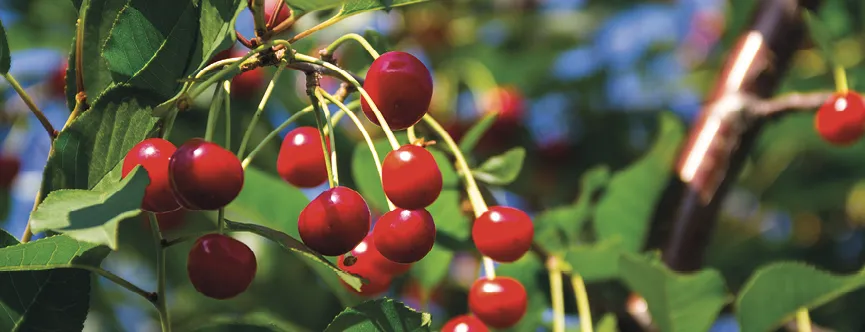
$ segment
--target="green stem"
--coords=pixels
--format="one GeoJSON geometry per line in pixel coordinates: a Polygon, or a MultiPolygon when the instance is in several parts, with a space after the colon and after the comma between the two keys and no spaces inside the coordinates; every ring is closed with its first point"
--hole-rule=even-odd
{"type": "Polygon", "coordinates": [[[550,256],[546,263],[550,282],[550,287],[553,316],[553,332],[564,332],[565,328],[564,297],[563,294],[563,287],[562,272],[558,258],[554,256],[550,256]]]}
{"type": "Polygon", "coordinates": [[[52,140],[57,137],[58,133],[48,119],[31,98],[24,89],[14,77],[12,74],[8,72],[2,75],[9,83],[40,122],[52,140]]]}
{"type": "MultiPolygon", "coordinates": [[[[224,79],[225,76],[239,68],[243,62],[252,56],[273,46],[275,42],[267,42],[252,50],[240,58],[234,58],[222,60],[212,64],[206,67],[197,73],[193,81],[196,81],[202,77],[207,73],[217,68],[228,65],[212,76],[203,82],[195,89],[189,93],[189,99],[193,100],[209,87],[219,81],[224,79]]],[[[192,89],[190,84],[189,89],[192,89]]]]}
{"type": "Polygon", "coordinates": [[[322,102],[318,97],[314,88],[309,88],[307,93],[314,108],[314,113],[320,137],[322,149],[324,153],[324,158],[328,176],[328,180],[330,188],[336,187],[333,171],[331,167],[330,156],[323,131],[324,126],[322,122],[321,115],[325,111],[322,107],[322,102]]]}
{"type": "Polygon", "coordinates": [[[809,313],[807,308],[801,308],[796,312],[797,327],[799,332],[812,332],[812,324],[810,318],[809,313]]]}
{"type": "Polygon", "coordinates": [[[242,158],[259,118],[260,118],[270,97],[279,77],[287,64],[284,60],[278,67],[273,77],[267,87],[255,113],[253,115],[243,137],[237,154],[238,157],[242,158]]]}
{"type": "Polygon", "coordinates": [[[836,66],[834,69],[834,78],[836,86],[836,92],[843,94],[848,93],[848,84],[846,74],[844,68],[840,66],[836,66]]]}
{"type": "MultiPolygon", "coordinates": [[[[336,112],[331,116],[330,125],[328,128],[325,128],[325,135],[329,135],[330,134],[329,127],[330,128],[332,128],[338,124],[341,119],[345,114],[345,113],[341,108],[340,110],[336,112]]],[[[358,103],[357,101],[356,105],[360,105],[359,101],[358,103]]],[[[354,104],[356,103],[351,103],[354,104]]]]}
{"type": "MultiPolygon", "coordinates": [[[[253,0],[252,3],[251,10],[253,14],[254,22],[254,32],[257,37],[262,37],[267,31],[267,30],[264,12],[265,10],[264,6],[265,0],[253,0]]],[[[272,13],[272,15],[276,16],[276,13],[272,13]]]]}
{"type": "Polygon", "coordinates": [[[224,234],[225,228],[225,209],[221,207],[218,211],[218,233],[220,234],[224,234]]]}
{"type": "Polygon", "coordinates": [[[223,87],[225,96],[224,100],[225,122],[225,146],[230,152],[231,148],[231,124],[232,120],[231,115],[231,100],[230,95],[231,81],[227,80],[223,82],[223,87]]]}
{"type": "Polygon", "coordinates": [[[571,283],[574,290],[577,305],[580,324],[582,332],[592,332],[593,330],[591,312],[588,298],[583,278],[577,272],[572,272],[571,279],[571,283]]]}
{"type": "Polygon", "coordinates": [[[148,213],[150,224],[154,239],[156,250],[156,261],[157,267],[156,271],[157,275],[157,291],[156,308],[158,312],[162,329],[163,332],[171,332],[170,316],[167,308],[166,301],[165,248],[162,243],[163,239],[159,227],[156,215],[153,213],[148,213]]]}
{"type": "Polygon", "coordinates": [[[316,58],[301,54],[295,54],[294,59],[298,61],[312,63],[320,65],[339,74],[348,82],[354,86],[366,101],[376,116],[379,123],[390,143],[393,150],[397,150],[400,146],[393,132],[370,96],[362,86],[351,74],[339,67],[316,58]]]}
{"type": "Polygon", "coordinates": [[[407,129],[407,137],[410,143],[417,141],[416,131],[415,130],[415,126],[413,125],[408,128],[407,129]]]}
{"type": "Polygon", "coordinates": [[[86,270],[99,275],[132,292],[141,296],[149,301],[153,302],[154,297],[152,293],[148,292],[126,280],[121,277],[116,275],[111,272],[101,268],[92,266],[72,264],[68,268],[78,268],[86,270]]]}
{"type": "Polygon", "coordinates": [[[206,128],[205,137],[203,138],[207,141],[213,141],[213,134],[217,121],[219,117],[219,109],[223,104],[223,99],[225,97],[221,90],[215,90],[210,107],[206,128]]]}
{"type": "Polygon", "coordinates": [[[334,131],[329,108],[327,106],[327,102],[320,93],[324,90],[319,87],[315,90],[316,98],[320,101],[324,116],[325,124],[321,131],[322,136],[328,136],[329,142],[330,154],[326,157],[330,158],[333,171],[334,182],[338,187],[339,181],[339,176],[337,159],[335,134],[334,131]]]}
{"type": "Polygon", "coordinates": [[[273,139],[283,130],[298,119],[301,115],[309,113],[313,110],[313,106],[311,105],[302,110],[297,112],[291,116],[266,136],[262,140],[242,161],[242,165],[244,169],[249,165],[257,154],[261,150],[273,139]]]}
{"type": "MultiPolygon", "coordinates": [[[[375,148],[373,140],[359,118],[351,111],[351,107],[344,104],[336,98],[325,91],[322,90],[322,94],[327,100],[336,105],[341,109],[343,114],[347,115],[351,119],[362,135],[373,157],[377,171],[378,171],[379,179],[381,179],[382,171],[381,161],[376,149],[375,148]]],[[[395,206],[386,196],[387,203],[391,211],[397,208],[395,206]]],[[[351,104],[356,107],[360,105],[359,100],[351,104]]]]}
{"type": "Polygon", "coordinates": [[[346,42],[353,40],[357,42],[375,59],[379,57],[380,55],[364,37],[358,34],[354,33],[350,33],[342,36],[325,48],[325,55],[329,55],[333,53],[337,48],[346,42]]]}
{"type": "Polygon", "coordinates": [[[319,24],[296,35],[289,40],[290,43],[293,43],[311,34],[329,26],[342,20],[342,10],[340,10],[332,17],[327,20],[320,23],[319,24]]]}

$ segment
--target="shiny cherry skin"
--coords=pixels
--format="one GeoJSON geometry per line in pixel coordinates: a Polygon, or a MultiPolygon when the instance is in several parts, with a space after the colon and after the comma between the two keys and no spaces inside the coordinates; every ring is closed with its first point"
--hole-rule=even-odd
{"type": "Polygon", "coordinates": [[[468,302],[470,311],[480,320],[486,325],[498,329],[502,329],[510,327],[516,324],[525,314],[527,307],[527,294],[523,285],[513,278],[500,276],[493,279],[485,278],[479,279],[474,282],[469,291],[468,302]]]}
{"type": "Polygon", "coordinates": [[[148,138],[132,147],[125,157],[122,167],[122,177],[125,178],[136,166],[141,165],[147,172],[151,183],[146,187],[142,206],[143,210],[159,213],[174,211],[180,208],[170,184],[169,167],[171,156],[178,150],[173,143],[160,138],[148,138]]]}
{"type": "Polygon", "coordinates": [[[198,138],[193,138],[180,146],[172,156],[169,165],[169,176],[175,196],[182,207],[191,210],[216,210],[229,204],[239,195],[244,183],[244,172],[241,163],[233,153],[214,143],[198,138]]]}
{"type": "Polygon", "coordinates": [[[325,256],[337,256],[347,253],[357,246],[366,236],[370,228],[370,211],[368,205],[360,194],[350,188],[339,186],[324,191],[310,202],[300,213],[298,223],[298,229],[301,239],[307,246],[325,256]]]}
{"type": "Polygon", "coordinates": [[[825,102],[818,110],[815,117],[815,129],[824,140],[832,144],[840,146],[847,146],[852,144],[862,137],[865,132],[865,104],[861,95],[851,91],[846,93],[836,93],[825,102]]]}
{"type": "Polygon", "coordinates": [[[216,299],[227,299],[235,297],[246,290],[255,277],[257,266],[255,254],[247,245],[233,238],[219,234],[209,234],[201,237],[196,241],[188,255],[187,268],[189,279],[197,291],[208,297],[216,299]]]}
{"type": "Polygon", "coordinates": [[[425,257],[432,249],[436,236],[436,228],[431,214],[424,209],[410,210],[398,208],[384,214],[376,223],[373,230],[373,237],[375,244],[379,251],[385,258],[398,263],[408,264],[416,262],[425,257]]]}
{"type": "Polygon", "coordinates": [[[346,266],[345,261],[352,261],[351,265],[360,264],[366,264],[371,265],[376,269],[386,274],[395,275],[400,275],[406,272],[411,268],[411,264],[403,264],[392,261],[384,257],[377,248],[373,239],[372,233],[370,233],[350,252],[353,257],[347,260],[345,255],[339,256],[338,261],[341,267],[346,266]]]}
{"type": "Polygon", "coordinates": [[[443,184],[441,172],[432,154],[423,147],[409,144],[388,153],[382,162],[382,183],[383,189],[388,198],[398,207],[412,210],[425,208],[434,202],[441,192],[443,184]]]}
{"type": "Polygon", "coordinates": [[[525,110],[525,103],[524,98],[519,90],[514,86],[503,86],[492,89],[488,94],[485,101],[487,112],[498,112],[498,115],[494,123],[494,127],[499,127],[499,129],[507,129],[517,125],[522,121],[525,110]]]}
{"type": "Polygon", "coordinates": [[[447,322],[446,322],[441,331],[442,332],[488,332],[489,330],[483,322],[476,317],[472,315],[461,315],[453,318],[447,322]]]}
{"type": "Polygon", "coordinates": [[[15,156],[9,155],[0,155],[0,188],[9,188],[17,176],[20,170],[21,164],[20,159],[15,156]]]}
{"type": "Polygon", "coordinates": [[[324,158],[325,158],[322,146],[321,136],[317,128],[307,126],[303,126],[292,130],[287,134],[282,143],[277,160],[277,171],[281,178],[293,185],[302,188],[310,188],[318,186],[327,181],[328,174],[324,158]]]}
{"type": "Polygon", "coordinates": [[[472,238],[478,250],[484,255],[498,262],[512,262],[518,260],[530,249],[534,233],[533,223],[526,213],[518,209],[505,206],[494,206],[475,220],[472,229],[472,238]]]}
{"type": "MultiPolygon", "coordinates": [[[[392,130],[400,130],[408,128],[416,123],[426,114],[431,101],[433,89],[433,80],[429,71],[420,60],[408,53],[396,51],[392,51],[383,54],[372,63],[367,73],[363,86],[392,130]]],[[[366,99],[362,98],[362,109],[367,118],[372,122],[378,125],[379,121],[366,99]]]]}
{"type": "Polygon", "coordinates": [[[359,292],[341,280],[344,287],[353,292],[366,297],[370,297],[378,295],[388,290],[390,287],[393,277],[394,276],[381,270],[370,262],[365,263],[359,260],[354,264],[350,266],[345,265],[341,259],[338,263],[338,267],[350,273],[358,275],[367,280],[361,287],[359,292]]]}

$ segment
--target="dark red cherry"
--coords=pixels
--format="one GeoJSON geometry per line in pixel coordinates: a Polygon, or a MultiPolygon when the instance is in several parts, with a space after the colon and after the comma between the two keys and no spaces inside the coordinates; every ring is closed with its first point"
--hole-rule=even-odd
{"type": "Polygon", "coordinates": [[[477,317],[470,315],[461,315],[453,318],[447,322],[446,322],[441,331],[442,332],[488,332],[489,330],[477,317]]]}
{"type": "Polygon", "coordinates": [[[498,115],[494,123],[494,127],[499,127],[496,129],[509,129],[519,124],[523,118],[525,110],[525,101],[520,91],[514,86],[501,86],[491,90],[486,97],[485,104],[487,108],[486,112],[498,112],[498,115]]]}
{"type": "Polygon", "coordinates": [[[169,165],[169,174],[172,187],[175,196],[182,207],[192,210],[216,210],[229,204],[239,195],[244,183],[244,172],[241,163],[233,153],[214,143],[198,138],[193,138],[180,146],[172,156],[169,165]]]}
{"type": "Polygon", "coordinates": [[[199,237],[188,254],[187,269],[190,280],[195,289],[206,296],[217,299],[227,299],[232,298],[245,291],[255,277],[257,266],[256,258],[252,250],[245,244],[233,238],[219,234],[210,234],[199,237]]]}
{"type": "Polygon", "coordinates": [[[169,231],[177,228],[182,225],[185,219],[188,210],[182,208],[175,211],[160,213],[156,213],[157,221],[161,232],[169,231]]]}
{"type": "MultiPolygon", "coordinates": [[[[363,87],[367,92],[392,130],[400,130],[408,128],[418,122],[426,113],[431,101],[433,88],[432,76],[429,71],[420,60],[408,53],[396,51],[391,51],[383,54],[372,63],[367,73],[363,87]]],[[[376,124],[380,123],[368,104],[365,98],[362,98],[362,109],[369,120],[376,124]]]]}
{"type": "Polygon", "coordinates": [[[12,183],[19,173],[21,164],[20,159],[15,156],[9,155],[0,155],[0,188],[7,188],[11,187],[12,183]]]}
{"type": "Polygon", "coordinates": [[[413,210],[407,210],[398,208],[383,215],[376,223],[373,230],[373,237],[375,245],[384,257],[392,261],[405,264],[417,262],[426,256],[432,249],[436,236],[436,228],[432,216],[425,209],[413,210]]]}
{"type": "MultiPolygon", "coordinates": [[[[366,264],[371,265],[376,269],[390,275],[399,275],[405,273],[411,268],[411,264],[403,264],[392,261],[384,257],[379,251],[375,245],[371,232],[350,252],[352,257],[348,259],[353,263],[349,265],[360,264],[366,264]]],[[[345,266],[346,256],[342,255],[337,259],[341,267],[345,266]]]]}
{"type": "Polygon", "coordinates": [[[846,93],[836,93],[825,102],[818,110],[815,117],[815,127],[817,131],[824,140],[835,145],[842,146],[850,145],[857,141],[865,132],[865,104],[861,95],[851,91],[846,93]]]}
{"type": "Polygon", "coordinates": [[[252,70],[246,71],[239,74],[232,79],[231,88],[231,96],[239,98],[253,98],[264,86],[264,77],[260,69],[254,69],[252,70]]]}
{"type": "Polygon", "coordinates": [[[389,289],[392,281],[393,276],[378,268],[370,262],[366,263],[359,261],[350,266],[345,265],[343,260],[339,260],[338,266],[345,271],[358,275],[367,280],[361,287],[360,292],[351,287],[341,280],[342,284],[351,291],[364,296],[369,297],[381,294],[389,289]]]}
{"type": "Polygon", "coordinates": [[[424,148],[416,145],[408,144],[388,153],[384,159],[382,166],[382,183],[383,189],[388,198],[398,207],[412,210],[425,208],[434,202],[442,191],[442,174],[432,154],[424,148]]]}
{"type": "Polygon", "coordinates": [[[295,186],[303,188],[310,188],[318,186],[327,181],[328,174],[324,158],[325,158],[321,142],[321,136],[317,128],[305,126],[291,130],[286,136],[282,142],[277,161],[277,172],[284,180],[295,186]]]}
{"type": "Polygon", "coordinates": [[[330,256],[336,256],[344,254],[356,247],[366,236],[370,228],[370,211],[367,204],[360,194],[350,188],[339,186],[324,191],[310,202],[300,213],[298,223],[298,229],[301,239],[307,246],[323,255],[330,256]]]}
{"type": "Polygon", "coordinates": [[[481,253],[498,262],[512,262],[517,260],[521,257],[530,249],[534,233],[533,223],[526,213],[518,209],[505,206],[494,206],[475,220],[472,229],[472,237],[476,246],[481,253]]]}
{"type": "Polygon", "coordinates": [[[169,167],[170,159],[177,149],[171,142],[160,138],[149,138],[133,146],[124,158],[121,175],[124,179],[137,165],[141,165],[147,172],[151,182],[146,188],[142,208],[144,210],[158,213],[174,211],[181,207],[176,200],[170,184],[169,167]]]}
{"type": "Polygon", "coordinates": [[[472,313],[486,325],[498,329],[502,329],[510,327],[516,324],[525,314],[527,307],[527,296],[526,291],[522,284],[510,277],[497,277],[493,279],[484,278],[476,280],[470,288],[468,298],[469,308],[472,313]]]}

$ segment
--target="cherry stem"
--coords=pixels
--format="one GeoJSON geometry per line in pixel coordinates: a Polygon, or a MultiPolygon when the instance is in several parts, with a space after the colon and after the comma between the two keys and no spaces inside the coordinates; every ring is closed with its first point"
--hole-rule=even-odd
{"type": "Polygon", "coordinates": [[[563,282],[561,264],[557,256],[550,256],[546,263],[549,277],[553,315],[553,332],[564,332],[565,328],[564,297],[563,294],[563,282]]]}
{"type": "Polygon", "coordinates": [[[218,227],[218,233],[220,234],[224,234],[225,228],[225,211],[224,207],[218,210],[218,221],[217,219],[218,227]]]}
{"type": "Polygon", "coordinates": [[[299,33],[290,39],[289,38],[289,43],[293,43],[313,33],[325,28],[338,22],[344,18],[340,16],[343,12],[342,7],[335,15],[327,20],[322,22],[315,26],[304,31],[299,33]]]}
{"type": "Polygon", "coordinates": [[[366,101],[372,110],[389,141],[393,150],[397,150],[400,146],[393,132],[370,96],[358,81],[348,72],[337,66],[319,59],[302,54],[295,54],[294,59],[298,61],[317,64],[336,72],[341,75],[344,79],[354,86],[366,101]]]}
{"type": "MultiPolygon", "coordinates": [[[[343,114],[347,115],[352,121],[360,132],[364,139],[373,157],[380,181],[381,180],[382,172],[381,160],[376,149],[375,148],[374,143],[369,133],[363,125],[359,118],[351,111],[349,106],[347,106],[333,96],[322,90],[321,94],[329,101],[337,106],[341,109],[343,114]]],[[[386,200],[390,211],[396,210],[396,206],[386,196],[386,200]]],[[[359,106],[360,102],[355,102],[354,105],[359,106]]]]}
{"type": "Polygon", "coordinates": [[[271,17],[266,24],[267,30],[271,30],[277,22],[276,21],[279,16],[278,14],[283,8],[285,4],[285,0],[279,0],[276,5],[271,14],[271,17]]]}
{"type": "Polygon", "coordinates": [[[163,239],[159,226],[156,215],[149,212],[148,215],[156,249],[156,262],[157,266],[156,270],[157,276],[157,299],[155,305],[158,312],[162,329],[163,332],[171,332],[170,316],[166,304],[166,282],[165,269],[166,265],[165,260],[165,247],[162,245],[163,239]]]}
{"type": "Polygon", "coordinates": [[[837,92],[845,95],[848,91],[848,84],[846,74],[844,68],[841,66],[836,66],[834,69],[834,78],[837,92]]]}
{"type": "Polygon", "coordinates": [[[231,150],[231,121],[232,123],[231,114],[231,99],[230,97],[231,81],[226,79],[223,83],[223,90],[225,95],[224,102],[225,127],[225,145],[226,149],[231,150]]]}
{"type": "MultiPolygon", "coordinates": [[[[315,84],[310,85],[310,81],[307,84],[307,93],[314,110],[315,118],[320,137],[321,145],[324,157],[325,165],[327,171],[329,187],[333,188],[337,185],[332,166],[331,165],[331,160],[323,130],[323,128],[327,126],[322,123],[321,114],[325,112],[326,105],[322,108],[322,102],[318,97],[316,90],[317,85],[315,84]]],[[[307,80],[314,80],[314,73],[307,74],[307,80]]]]}
{"type": "Polygon", "coordinates": [[[415,129],[414,125],[413,125],[408,128],[407,129],[407,137],[410,143],[411,142],[416,142],[417,140],[416,132],[415,129]]]}
{"type": "Polygon", "coordinates": [[[288,62],[282,61],[278,67],[273,77],[267,87],[255,113],[253,115],[243,137],[238,151],[237,156],[242,158],[244,154],[252,134],[254,131],[259,119],[261,116],[276,84],[287,63],[288,62]]]}
{"type": "Polygon", "coordinates": [[[283,130],[291,124],[295,122],[299,117],[312,111],[314,106],[310,105],[302,110],[295,113],[267,135],[262,140],[247,156],[242,162],[242,165],[244,169],[249,165],[261,149],[265,146],[273,139],[283,130]]]}
{"type": "Polygon", "coordinates": [[[809,314],[808,309],[803,307],[796,311],[796,317],[797,327],[799,332],[812,332],[812,325],[809,314]]]}
{"type": "Polygon", "coordinates": [[[212,141],[215,127],[219,117],[219,108],[224,105],[223,100],[226,97],[221,89],[219,89],[214,92],[211,103],[209,112],[204,139],[207,141],[212,141]]]}
{"type": "Polygon", "coordinates": [[[351,40],[355,41],[361,45],[366,51],[374,59],[378,58],[380,55],[364,37],[356,33],[350,33],[340,37],[333,42],[323,50],[322,56],[327,56],[332,55],[335,50],[340,46],[346,42],[351,40]]]}
{"type": "MultiPolygon", "coordinates": [[[[205,90],[218,81],[222,80],[227,75],[232,72],[237,70],[248,58],[273,46],[275,42],[267,42],[250,51],[242,57],[236,58],[231,58],[218,61],[205,67],[194,76],[193,82],[197,81],[205,75],[205,74],[218,68],[223,68],[203,82],[196,89],[189,92],[189,99],[193,99],[199,95],[205,90]]],[[[191,89],[192,82],[184,89],[191,89]]]]}
{"type": "Polygon", "coordinates": [[[24,89],[14,77],[12,74],[7,72],[2,75],[9,83],[36,117],[45,129],[52,141],[57,137],[58,133],[45,115],[38,107],[24,89]]]}
{"type": "MultiPolygon", "coordinates": [[[[267,24],[264,18],[264,0],[253,0],[251,3],[250,10],[252,11],[254,20],[254,30],[256,37],[262,37],[267,31],[267,24]]],[[[276,17],[276,12],[272,14],[276,17]]]]}
{"type": "Polygon", "coordinates": [[[317,86],[315,93],[316,93],[316,97],[319,101],[325,117],[325,125],[321,130],[321,134],[324,136],[328,136],[329,142],[331,163],[333,170],[334,182],[338,185],[339,181],[339,177],[336,148],[335,144],[336,142],[334,128],[335,122],[333,122],[330,110],[327,104],[327,100],[325,100],[321,93],[324,90],[317,86]]]}
{"type": "Polygon", "coordinates": [[[585,285],[583,278],[576,271],[572,271],[571,276],[571,283],[574,290],[580,323],[581,327],[580,331],[589,332],[593,332],[593,326],[590,307],[585,285]]]}
{"type": "Polygon", "coordinates": [[[132,292],[141,296],[150,302],[156,304],[154,300],[153,293],[145,291],[145,290],[135,285],[123,278],[115,274],[100,267],[96,267],[87,265],[72,264],[67,267],[70,268],[76,268],[88,271],[99,275],[132,292]]]}

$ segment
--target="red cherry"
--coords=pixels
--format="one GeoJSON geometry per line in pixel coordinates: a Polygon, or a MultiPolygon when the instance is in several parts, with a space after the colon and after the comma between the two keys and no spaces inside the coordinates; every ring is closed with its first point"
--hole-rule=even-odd
{"type": "Polygon", "coordinates": [[[512,262],[517,260],[521,257],[530,249],[534,233],[532,221],[526,213],[518,209],[504,206],[494,206],[475,220],[472,229],[472,238],[479,251],[484,255],[498,262],[512,262]]]}
{"type": "Polygon", "coordinates": [[[50,93],[56,96],[65,96],[66,80],[66,75],[68,68],[68,62],[64,61],[51,75],[49,83],[50,85],[50,93]]]}
{"type": "Polygon", "coordinates": [[[440,332],[487,332],[490,330],[479,319],[474,316],[470,315],[461,315],[453,318],[446,323],[445,324],[440,332]]]}
{"type": "Polygon", "coordinates": [[[526,311],[527,307],[527,296],[525,288],[515,279],[508,277],[497,277],[493,279],[484,278],[476,280],[471,287],[468,295],[469,309],[480,320],[487,325],[494,328],[501,329],[507,328],[513,326],[522,318],[526,311]]]}
{"type": "Polygon", "coordinates": [[[264,79],[263,75],[259,69],[254,69],[252,70],[246,71],[239,74],[232,79],[231,90],[231,96],[239,98],[251,98],[264,87],[264,79]]]}
{"type": "Polygon", "coordinates": [[[351,291],[361,295],[369,297],[377,295],[387,291],[390,287],[392,279],[392,275],[380,270],[370,262],[364,263],[359,260],[354,264],[350,266],[346,266],[341,258],[337,265],[342,269],[346,271],[360,276],[368,281],[362,285],[360,291],[358,291],[351,287],[341,280],[342,284],[351,291]]]}
{"type": "MultiPolygon", "coordinates": [[[[275,10],[278,3],[284,0],[265,0],[264,5],[264,22],[270,22],[272,15],[275,10]]],[[[290,17],[291,12],[289,7],[286,3],[278,13],[276,18],[275,25],[277,25],[290,17]]],[[[252,0],[248,0],[248,7],[252,8],[251,7],[252,0]]]]}
{"type": "MultiPolygon", "coordinates": [[[[379,251],[375,245],[372,234],[371,232],[350,252],[354,259],[354,265],[359,264],[366,264],[374,266],[378,270],[384,273],[392,275],[400,275],[410,270],[411,264],[403,264],[392,261],[384,257],[379,251]]],[[[338,259],[341,268],[344,266],[345,255],[340,255],[338,259]]]]}
{"type": "Polygon", "coordinates": [[[169,165],[169,176],[174,194],[181,206],[191,210],[216,210],[229,204],[239,195],[244,183],[244,171],[238,158],[231,152],[214,143],[198,138],[193,138],[180,146],[172,156],[169,165]]]}
{"type": "Polygon", "coordinates": [[[217,53],[210,59],[208,63],[210,64],[223,60],[227,59],[231,57],[235,54],[235,50],[233,48],[229,48],[224,50],[217,53]]]}
{"type": "Polygon", "coordinates": [[[485,101],[487,112],[498,112],[498,115],[494,123],[494,127],[499,127],[496,129],[510,129],[521,122],[525,111],[525,104],[523,96],[515,86],[503,86],[492,89],[488,94],[485,101]]]}
{"type": "Polygon", "coordinates": [[[383,256],[392,261],[405,264],[417,262],[426,256],[432,249],[436,236],[436,228],[432,216],[424,209],[414,210],[396,209],[384,214],[375,224],[373,234],[375,245],[383,256]]]}
{"type": "MultiPolygon", "coordinates": [[[[400,130],[408,128],[418,122],[426,113],[431,101],[433,88],[432,76],[429,71],[420,60],[408,53],[396,51],[392,51],[383,54],[372,63],[367,73],[363,86],[392,130],[400,130]]],[[[366,99],[362,98],[362,109],[369,120],[378,125],[378,120],[375,114],[367,103],[366,99]]]]}
{"type": "Polygon", "coordinates": [[[388,153],[384,159],[382,167],[382,183],[383,189],[388,198],[398,207],[412,210],[425,208],[434,202],[438,197],[442,189],[442,174],[433,156],[424,147],[408,144],[388,153]]]}
{"type": "Polygon", "coordinates": [[[20,161],[17,157],[9,155],[0,155],[0,188],[10,188],[14,180],[17,176],[20,170],[20,161]]]}
{"type": "Polygon", "coordinates": [[[853,91],[845,93],[837,93],[828,99],[818,110],[815,117],[815,128],[822,138],[828,142],[840,146],[847,146],[857,141],[865,132],[865,103],[860,95],[853,91]]]}
{"type": "Polygon", "coordinates": [[[159,213],[174,211],[180,208],[171,187],[169,176],[169,167],[170,159],[177,149],[171,142],[160,138],[149,138],[133,146],[124,158],[122,169],[122,178],[126,177],[137,165],[141,165],[147,172],[151,182],[146,188],[142,206],[143,210],[159,213]]]}
{"type": "MultiPolygon", "coordinates": [[[[295,186],[303,188],[310,188],[318,186],[327,181],[327,171],[321,141],[321,136],[317,128],[305,126],[296,128],[288,133],[282,142],[277,161],[277,172],[284,180],[295,186]]],[[[329,140],[325,139],[329,144],[329,140]]]]}
{"type": "Polygon", "coordinates": [[[189,278],[195,289],[206,296],[217,299],[228,299],[236,296],[246,290],[256,275],[257,264],[255,254],[247,245],[233,238],[219,234],[209,234],[201,237],[197,240],[189,253],[187,267],[189,278]]]}
{"type": "Polygon", "coordinates": [[[178,209],[178,210],[169,212],[161,213],[156,214],[158,224],[161,232],[169,231],[175,229],[181,225],[184,221],[188,210],[184,209],[178,209]]]}
{"type": "Polygon", "coordinates": [[[370,227],[370,211],[367,204],[360,194],[350,188],[339,186],[324,191],[310,202],[300,213],[298,223],[299,234],[303,242],[312,249],[326,256],[336,256],[344,254],[356,247],[366,236],[370,227]]]}

